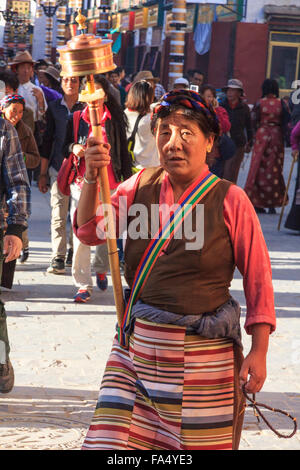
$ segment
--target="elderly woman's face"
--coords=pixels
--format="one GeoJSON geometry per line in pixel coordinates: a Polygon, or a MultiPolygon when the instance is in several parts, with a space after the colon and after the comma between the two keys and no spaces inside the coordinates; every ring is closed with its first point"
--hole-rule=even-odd
{"type": "Polygon", "coordinates": [[[200,129],[197,123],[186,118],[182,112],[178,111],[173,113],[166,117],[159,120],[156,135],[156,141],[160,159],[161,166],[168,172],[172,179],[172,176],[178,180],[182,180],[183,183],[191,182],[198,177],[203,168],[206,161],[207,148],[212,146],[214,138],[212,137],[207,138],[200,129]]]}

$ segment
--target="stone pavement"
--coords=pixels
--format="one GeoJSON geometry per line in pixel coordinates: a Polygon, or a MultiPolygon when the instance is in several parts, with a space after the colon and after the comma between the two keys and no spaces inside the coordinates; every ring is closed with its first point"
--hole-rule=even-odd
{"type": "MultiPolygon", "coordinates": [[[[26,264],[17,266],[14,285],[12,291],[4,290],[2,295],[6,304],[12,360],[16,374],[15,388],[10,394],[0,396],[0,449],[80,449],[96,403],[100,381],[110,349],[116,320],[111,283],[106,293],[101,293],[96,286],[90,302],[84,305],[74,304],[72,299],[75,292],[69,270],[61,276],[45,273],[50,257],[50,241],[49,226],[50,212],[49,195],[41,195],[33,185],[33,212],[30,222],[30,258],[26,264]]],[[[261,215],[260,219],[268,246],[272,263],[278,324],[276,332],[271,336],[268,360],[268,377],[263,390],[258,396],[258,400],[289,411],[300,419],[300,236],[284,229],[277,231],[278,215],[261,215]]],[[[240,449],[245,450],[267,450],[300,449],[300,432],[291,439],[279,439],[254,417],[252,410],[247,409],[240,449]]],[[[245,302],[240,274],[236,272],[232,287],[232,294],[240,302],[245,316],[245,302]]],[[[291,428],[289,419],[275,417],[274,422],[277,428],[287,432],[291,428]]],[[[250,159],[246,159],[245,167],[241,171],[239,183],[243,187],[248,170],[250,159]]],[[[290,152],[287,151],[285,170],[286,181],[290,165],[290,152]]],[[[250,339],[243,333],[245,352],[249,351],[250,339]]],[[[293,194],[294,178],[289,193],[293,194]]],[[[267,416],[272,419],[271,412],[266,412],[267,416]]]]}

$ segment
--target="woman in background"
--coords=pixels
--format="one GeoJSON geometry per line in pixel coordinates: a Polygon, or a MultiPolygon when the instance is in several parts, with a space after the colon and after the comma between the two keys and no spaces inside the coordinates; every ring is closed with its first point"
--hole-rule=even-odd
{"type": "MultiPolygon", "coordinates": [[[[21,146],[27,170],[36,168],[40,162],[40,156],[34,136],[29,126],[26,125],[22,120],[23,113],[25,106],[25,101],[23,97],[17,94],[12,94],[4,97],[1,101],[1,110],[5,119],[7,120],[16,128],[21,146]]],[[[29,258],[29,248],[28,229],[24,230],[22,233],[22,238],[23,244],[20,258],[20,262],[23,263],[29,258]]]]}
{"type": "Polygon", "coordinates": [[[253,204],[257,213],[266,213],[265,207],[269,209],[269,214],[276,214],[275,207],[282,207],[285,190],[285,184],[283,176],[284,150],[284,127],[289,115],[288,111],[284,102],[279,99],[279,87],[276,80],[267,79],[263,82],[262,89],[262,97],[253,108],[252,115],[256,132],[254,145],[251,163],[245,187],[245,191],[253,204]]]}
{"type": "MultiPolygon", "coordinates": [[[[200,93],[203,98],[208,106],[212,106],[216,114],[219,121],[220,131],[219,138],[223,136],[228,134],[231,128],[231,123],[227,112],[225,108],[219,105],[217,98],[216,90],[212,85],[207,84],[207,85],[202,86],[200,93]]],[[[208,164],[211,172],[215,174],[221,178],[223,177],[225,161],[229,159],[231,154],[232,158],[234,156],[235,150],[230,154],[228,156],[228,152],[224,152],[224,147],[220,146],[220,142],[216,141],[213,146],[212,151],[208,156],[208,164]]],[[[233,150],[235,147],[233,143],[233,150]]],[[[231,138],[227,136],[229,139],[231,138]]]]}
{"type": "Polygon", "coordinates": [[[134,83],[130,89],[127,97],[125,113],[128,119],[127,139],[134,137],[135,142],[133,150],[135,165],[138,169],[149,167],[154,167],[159,165],[159,159],[154,137],[151,132],[150,124],[151,118],[151,114],[150,105],[152,104],[154,97],[154,89],[148,81],[144,80],[141,80],[134,83]]]}

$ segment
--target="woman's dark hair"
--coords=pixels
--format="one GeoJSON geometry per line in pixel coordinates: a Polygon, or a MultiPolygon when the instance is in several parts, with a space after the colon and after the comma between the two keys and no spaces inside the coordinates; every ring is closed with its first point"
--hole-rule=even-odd
{"type": "Polygon", "coordinates": [[[63,94],[63,91],[59,82],[49,74],[45,72],[44,71],[45,76],[46,76],[50,83],[50,88],[55,90],[62,94],[63,94]]]}
{"type": "Polygon", "coordinates": [[[11,88],[16,92],[19,86],[19,80],[16,74],[10,71],[4,71],[0,76],[0,80],[2,80],[5,84],[5,85],[10,87],[11,88]]]}
{"type": "Polygon", "coordinates": [[[199,94],[200,93],[203,97],[203,94],[206,92],[204,91],[210,90],[215,98],[217,97],[216,90],[216,88],[211,85],[207,84],[206,84],[204,85],[200,88],[199,94]]]}
{"type": "Polygon", "coordinates": [[[262,87],[262,96],[263,98],[268,95],[271,94],[275,95],[278,99],[279,95],[279,86],[277,81],[273,79],[267,79],[263,82],[262,87]]]}
{"type": "Polygon", "coordinates": [[[136,111],[140,114],[146,114],[150,112],[150,105],[152,104],[154,97],[154,89],[150,83],[145,80],[143,80],[133,83],[129,90],[126,102],[126,107],[131,110],[136,111]]]}
{"type": "Polygon", "coordinates": [[[162,98],[161,103],[171,102],[169,105],[158,104],[155,110],[158,109],[158,111],[153,113],[153,116],[151,120],[151,128],[153,135],[157,127],[158,119],[162,119],[177,111],[183,111],[184,117],[192,121],[195,121],[207,139],[212,135],[214,135],[216,139],[219,135],[220,129],[218,119],[215,112],[212,107],[206,105],[205,101],[201,97],[200,95],[190,91],[191,90],[181,90],[176,93],[172,92],[166,95],[162,98]],[[188,101],[194,103],[193,107],[185,106],[188,101]],[[201,103],[198,109],[197,107],[197,103],[201,103]],[[169,102],[168,96],[172,96],[169,102]],[[196,97],[197,101],[194,98],[196,97]]]}
{"type": "Polygon", "coordinates": [[[39,67],[45,66],[48,67],[49,65],[49,63],[43,59],[39,59],[35,62],[34,66],[34,70],[37,71],[39,67]]]}
{"type": "Polygon", "coordinates": [[[110,112],[112,119],[118,120],[119,121],[123,121],[123,123],[126,129],[127,129],[128,125],[128,121],[126,116],[122,108],[117,101],[110,91],[111,86],[107,79],[102,75],[101,74],[98,74],[94,75],[94,81],[102,87],[107,97],[105,104],[110,112]]]}

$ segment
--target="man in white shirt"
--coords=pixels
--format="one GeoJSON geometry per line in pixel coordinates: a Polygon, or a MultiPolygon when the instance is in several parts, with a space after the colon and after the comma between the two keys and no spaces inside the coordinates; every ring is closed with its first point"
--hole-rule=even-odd
{"type": "Polygon", "coordinates": [[[34,115],[34,120],[35,122],[40,120],[44,114],[47,108],[47,103],[43,92],[41,88],[31,82],[31,78],[33,77],[33,68],[34,62],[31,55],[28,51],[24,51],[18,53],[10,64],[12,70],[17,74],[20,84],[18,90],[18,94],[24,97],[26,106],[32,110],[34,115]]]}

